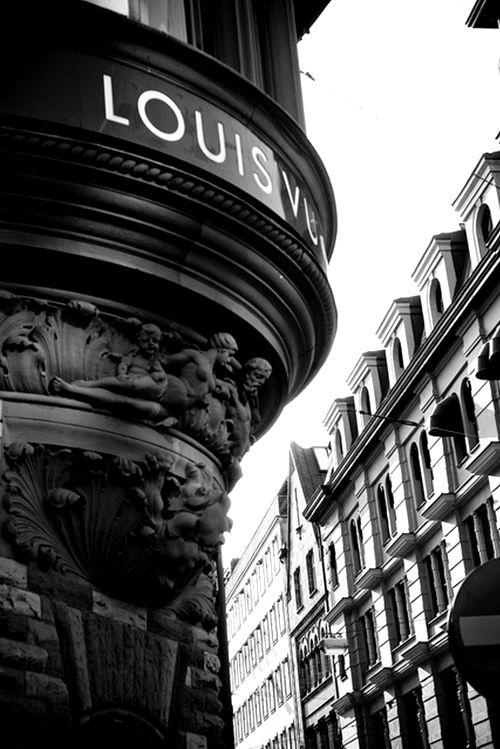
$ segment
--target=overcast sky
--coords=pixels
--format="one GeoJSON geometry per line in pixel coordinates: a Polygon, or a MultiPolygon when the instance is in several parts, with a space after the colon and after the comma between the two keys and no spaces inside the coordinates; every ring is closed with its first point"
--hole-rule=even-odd
{"type": "Polygon", "coordinates": [[[230,516],[235,524],[223,548],[224,564],[240,556],[264,512],[288,473],[288,444],[293,440],[303,446],[326,445],[329,439],[322,422],[334,398],[351,395],[345,381],[363,351],[382,348],[375,332],[395,298],[419,293],[410,276],[434,234],[459,229],[459,219],[451,205],[483,153],[500,150],[496,137],[500,129],[500,30],[472,30],[464,25],[475,0],[420,0],[417,4],[398,0],[332,0],[299,47],[308,135],[328,170],[336,198],[339,227],[329,275],[338,310],[338,332],[327,363],[306,390],[286,407],[276,425],[254,445],[242,462],[243,477],[232,492],[230,516]]]}

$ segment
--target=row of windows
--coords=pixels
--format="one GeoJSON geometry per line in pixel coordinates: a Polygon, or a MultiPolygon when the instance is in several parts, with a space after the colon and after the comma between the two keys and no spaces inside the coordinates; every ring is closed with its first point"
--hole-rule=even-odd
{"type": "MultiPolygon", "coordinates": [[[[422,578],[424,582],[424,608],[428,621],[430,621],[447,610],[451,599],[451,587],[446,556],[445,544],[441,543],[422,559],[422,578]]],[[[412,619],[406,579],[402,579],[387,592],[385,598],[390,640],[393,648],[409,638],[413,633],[412,619]]],[[[492,539],[492,529],[487,517],[487,506],[483,505],[468,519],[466,530],[474,534],[472,545],[474,552],[473,558],[479,565],[482,554],[485,559],[494,557],[494,545],[492,539]],[[484,539],[488,539],[485,544],[484,539]]],[[[370,609],[360,616],[358,622],[358,629],[360,652],[360,664],[362,672],[375,664],[379,658],[377,631],[374,612],[370,609]]]]}
{"type": "Polygon", "coordinates": [[[297,749],[298,744],[295,726],[293,722],[287,729],[285,729],[278,734],[270,741],[260,747],[260,749],[297,749]]]}
{"type": "Polygon", "coordinates": [[[204,0],[86,0],[92,4],[105,8],[196,47],[233,68],[271,96],[300,121],[303,116],[298,91],[298,84],[294,86],[293,68],[296,61],[296,41],[293,34],[293,12],[291,4],[257,3],[252,0],[235,0],[229,5],[223,1],[209,3],[204,0]]]}
{"type": "Polygon", "coordinates": [[[255,629],[239,651],[235,655],[231,661],[230,666],[231,681],[233,690],[239,686],[264,657],[265,653],[270,651],[272,645],[278,641],[280,635],[284,635],[286,628],[286,623],[283,597],[281,595],[259,625],[255,629]]]}
{"type": "MultiPolygon", "coordinates": [[[[433,676],[438,707],[436,718],[440,723],[440,735],[444,749],[469,749],[476,745],[470,704],[465,683],[455,667],[448,667],[433,676]]],[[[396,706],[402,745],[406,749],[428,749],[430,742],[428,719],[421,686],[417,686],[396,698],[396,706]]],[[[385,706],[369,714],[368,709],[360,717],[360,749],[392,749],[387,711],[385,706]]],[[[497,721],[493,720],[490,725],[495,729],[497,721]]],[[[497,737],[493,736],[495,746],[497,737]]]]}
{"type": "MultiPolygon", "coordinates": [[[[479,432],[471,384],[469,378],[464,378],[460,384],[459,395],[453,393],[445,399],[446,407],[444,424],[447,428],[448,435],[452,441],[457,465],[461,463],[479,443],[479,432]]],[[[426,434],[423,431],[419,439],[411,443],[408,454],[414,498],[418,508],[433,492],[433,479],[431,461],[426,434]]],[[[344,449],[339,428],[335,430],[334,440],[337,463],[341,462],[344,456],[344,449]]],[[[363,387],[361,398],[361,411],[368,419],[372,412],[367,388],[363,387]]]]}
{"type": "Polygon", "coordinates": [[[334,749],[344,749],[344,745],[338,719],[333,710],[328,717],[320,719],[316,725],[307,727],[305,733],[305,749],[334,749]]]}
{"type": "MultiPolygon", "coordinates": [[[[307,553],[305,558],[308,592],[310,597],[314,595],[317,591],[317,585],[315,564],[313,551],[311,548],[307,553]]],[[[295,598],[297,610],[300,610],[304,604],[302,588],[301,573],[301,568],[297,567],[293,574],[293,579],[295,598]]]]}
{"type": "MultiPolygon", "coordinates": [[[[465,518],[462,524],[462,539],[467,545],[464,556],[468,570],[500,554],[500,542],[494,516],[492,502],[489,500],[465,518]]],[[[428,622],[447,611],[452,597],[452,591],[446,553],[446,543],[442,542],[423,557],[420,563],[425,615],[428,622]]],[[[395,648],[413,635],[413,624],[406,578],[403,578],[385,592],[384,601],[391,646],[395,648]]],[[[359,664],[362,674],[379,661],[378,630],[373,609],[368,609],[356,619],[355,630],[359,652],[359,664]]],[[[314,679],[318,679],[318,674],[313,671],[308,677],[304,673],[303,678],[309,679],[310,689],[314,684],[314,679]]],[[[316,655],[312,668],[322,668],[322,664],[316,655]]]]}
{"type": "Polygon", "coordinates": [[[249,697],[236,712],[233,719],[236,743],[241,741],[258,727],[283,704],[285,700],[289,699],[292,693],[290,668],[288,658],[286,658],[280,664],[249,697]]]}
{"type": "Polygon", "coordinates": [[[252,573],[245,583],[244,587],[235,598],[227,613],[228,627],[228,632],[230,639],[236,634],[261,597],[267,590],[273,579],[280,571],[279,550],[278,540],[276,536],[260,560],[258,560],[252,573]]]}
{"type": "Polygon", "coordinates": [[[299,675],[301,696],[305,696],[314,689],[331,676],[333,669],[332,662],[332,658],[324,653],[322,649],[318,646],[313,650],[299,660],[299,675]]]}

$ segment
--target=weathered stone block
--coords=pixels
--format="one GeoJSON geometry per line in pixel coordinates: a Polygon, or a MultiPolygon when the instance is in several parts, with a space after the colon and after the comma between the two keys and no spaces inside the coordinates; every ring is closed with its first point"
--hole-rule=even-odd
{"type": "Polygon", "coordinates": [[[28,587],[29,589],[42,595],[42,609],[44,613],[43,618],[51,619],[52,615],[50,605],[51,601],[60,600],[74,607],[85,610],[91,610],[92,606],[92,587],[87,583],[70,575],[60,575],[51,570],[50,574],[42,572],[35,564],[28,565],[28,587]],[[44,600],[46,595],[48,601],[44,600]],[[47,608],[44,604],[48,604],[47,608]]]}
{"type": "Polygon", "coordinates": [[[93,612],[101,616],[126,624],[130,625],[146,631],[147,625],[146,609],[136,607],[108,597],[97,591],[93,591],[93,612]]]}
{"type": "Polygon", "coordinates": [[[29,638],[30,631],[29,626],[29,619],[24,615],[19,614],[12,611],[0,610],[0,637],[26,642],[29,638]]]}
{"type": "Polygon", "coordinates": [[[13,585],[19,588],[26,588],[27,584],[27,566],[10,558],[0,557],[0,582],[3,583],[5,582],[13,585]]]}
{"type": "Polygon", "coordinates": [[[221,680],[216,674],[211,671],[207,671],[194,667],[188,667],[187,672],[186,685],[196,688],[208,688],[212,689],[216,692],[221,688],[221,680]]]}
{"type": "Polygon", "coordinates": [[[184,623],[179,621],[170,614],[162,610],[154,610],[149,612],[148,623],[148,628],[150,632],[165,636],[180,643],[192,643],[194,639],[192,628],[184,623]]]}
{"type": "Polygon", "coordinates": [[[66,685],[61,679],[44,674],[27,671],[26,674],[26,692],[27,696],[46,700],[52,703],[66,703],[68,700],[68,690],[66,685]]]}
{"type": "Polygon", "coordinates": [[[59,649],[59,641],[55,625],[51,623],[38,620],[30,620],[28,623],[30,633],[31,633],[34,644],[50,649],[59,649]]]}
{"type": "Polygon", "coordinates": [[[41,618],[42,613],[42,607],[39,595],[23,589],[14,587],[5,583],[0,583],[0,611],[14,611],[25,616],[41,618]]]}
{"type": "Polygon", "coordinates": [[[5,638],[0,638],[0,663],[7,666],[15,666],[35,670],[42,673],[45,670],[48,658],[48,654],[46,650],[37,646],[23,643],[5,638]]]}

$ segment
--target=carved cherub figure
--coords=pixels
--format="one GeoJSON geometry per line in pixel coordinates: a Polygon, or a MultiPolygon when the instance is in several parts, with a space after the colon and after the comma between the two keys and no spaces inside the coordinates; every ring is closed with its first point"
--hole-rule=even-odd
{"type": "Polygon", "coordinates": [[[52,380],[52,390],[66,394],[76,394],[76,389],[101,389],[132,396],[155,399],[159,399],[165,391],[167,384],[167,375],[161,363],[159,353],[162,333],[158,326],[151,324],[146,324],[141,327],[137,336],[137,348],[126,356],[122,357],[118,365],[116,375],[104,377],[94,380],[76,380],[71,383],[67,383],[60,378],[56,377],[52,380]]]}
{"type": "Polygon", "coordinates": [[[134,364],[134,374],[128,372],[92,381],[79,380],[69,383],[59,378],[54,378],[51,385],[53,392],[82,400],[93,405],[120,411],[129,417],[160,423],[170,426],[183,411],[196,403],[200,403],[216,387],[215,368],[231,369],[239,366],[234,357],[238,345],[229,333],[215,333],[209,340],[207,350],[199,350],[193,347],[187,347],[178,352],[169,354],[152,354],[158,343],[153,335],[148,342],[147,350],[143,350],[134,364]],[[145,361],[151,367],[149,372],[140,371],[145,361]]]}

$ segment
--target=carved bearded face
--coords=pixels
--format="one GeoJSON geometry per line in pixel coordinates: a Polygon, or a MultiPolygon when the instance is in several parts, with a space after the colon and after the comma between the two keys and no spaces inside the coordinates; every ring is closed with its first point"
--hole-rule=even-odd
{"type": "Polygon", "coordinates": [[[272,372],[272,367],[267,360],[258,358],[247,361],[245,366],[246,370],[243,381],[243,386],[246,392],[255,393],[269,378],[272,372]]]}

